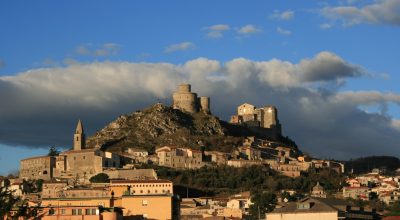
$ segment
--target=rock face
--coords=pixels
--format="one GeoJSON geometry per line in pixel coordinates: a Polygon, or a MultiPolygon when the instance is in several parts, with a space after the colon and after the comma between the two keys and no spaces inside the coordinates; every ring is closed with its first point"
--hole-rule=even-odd
{"type": "Polygon", "coordinates": [[[145,110],[136,112],[126,115],[119,116],[116,120],[112,122],[93,136],[88,138],[88,145],[93,147],[98,144],[106,148],[110,148],[116,150],[125,147],[135,147],[150,150],[156,146],[165,145],[173,145],[194,147],[204,142],[204,137],[224,137],[226,130],[221,124],[218,118],[201,112],[193,114],[186,113],[158,103],[145,110]]]}

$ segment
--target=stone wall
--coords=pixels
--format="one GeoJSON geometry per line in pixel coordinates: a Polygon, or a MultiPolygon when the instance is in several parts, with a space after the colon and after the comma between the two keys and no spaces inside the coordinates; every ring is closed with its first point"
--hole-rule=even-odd
{"type": "Polygon", "coordinates": [[[210,101],[209,97],[198,97],[196,93],[191,92],[191,85],[189,84],[180,84],[178,87],[178,91],[176,91],[173,95],[173,108],[182,110],[191,113],[196,113],[200,111],[202,111],[206,113],[210,113],[210,101]]]}
{"type": "Polygon", "coordinates": [[[53,169],[55,166],[55,158],[50,156],[43,156],[39,157],[34,157],[25,159],[20,161],[20,172],[19,177],[23,179],[37,179],[50,180],[53,176],[53,169]]]}

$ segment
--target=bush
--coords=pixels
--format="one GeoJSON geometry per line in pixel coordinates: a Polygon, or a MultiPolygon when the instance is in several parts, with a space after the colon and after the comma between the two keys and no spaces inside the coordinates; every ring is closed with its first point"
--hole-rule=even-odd
{"type": "Polygon", "coordinates": [[[91,177],[89,180],[91,183],[108,183],[110,182],[109,177],[107,174],[103,173],[100,173],[96,175],[91,177]]]}

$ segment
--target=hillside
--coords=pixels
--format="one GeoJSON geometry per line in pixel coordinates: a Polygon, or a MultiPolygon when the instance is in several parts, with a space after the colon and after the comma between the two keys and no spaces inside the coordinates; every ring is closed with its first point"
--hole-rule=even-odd
{"type": "Polygon", "coordinates": [[[346,169],[349,171],[353,170],[353,173],[358,174],[371,172],[370,171],[375,168],[383,169],[381,168],[386,169],[386,171],[390,173],[395,172],[396,169],[400,168],[400,159],[396,157],[388,156],[369,156],[371,157],[366,157],[354,159],[347,161],[345,164],[346,169]]]}
{"type": "Polygon", "coordinates": [[[264,129],[258,129],[234,125],[228,123],[220,120],[217,117],[200,112],[200,113],[191,114],[157,103],[149,108],[129,114],[120,116],[94,135],[88,138],[88,146],[94,147],[97,144],[112,151],[120,151],[125,147],[135,147],[145,149],[152,152],[156,146],[169,145],[175,145],[184,147],[197,148],[202,145],[209,150],[217,150],[227,152],[231,151],[232,147],[240,144],[245,136],[256,136],[261,138],[268,139],[268,132],[264,129]]]}

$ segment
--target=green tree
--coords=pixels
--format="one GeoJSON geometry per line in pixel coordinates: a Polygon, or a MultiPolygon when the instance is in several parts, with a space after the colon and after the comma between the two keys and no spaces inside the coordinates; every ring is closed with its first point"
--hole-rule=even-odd
{"type": "Polygon", "coordinates": [[[277,202],[276,197],[276,195],[270,192],[254,192],[250,200],[254,203],[250,206],[249,212],[250,216],[249,215],[250,219],[265,219],[265,214],[274,210],[275,207],[277,202]]]}
{"type": "Polygon", "coordinates": [[[108,183],[110,182],[109,177],[107,174],[103,173],[100,173],[96,175],[91,177],[89,180],[91,183],[108,183]]]}
{"type": "Polygon", "coordinates": [[[60,152],[59,151],[56,147],[52,146],[49,148],[48,156],[58,156],[60,152]]]}
{"type": "Polygon", "coordinates": [[[35,217],[37,215],[37,211],[38,211],[37,207],[29,207],[29,206],[26,200],[23,200],[19,197],[15,197],[12,190],[10,190],[8,186],[0,186],[0,219],[10,219],[10,218],[14,219],[18,219],[19,216],[27,217],[27,219],[31,217],[35,217]],[[12,217],[10,212],[15,210],[15,213],[12,217]]]}

